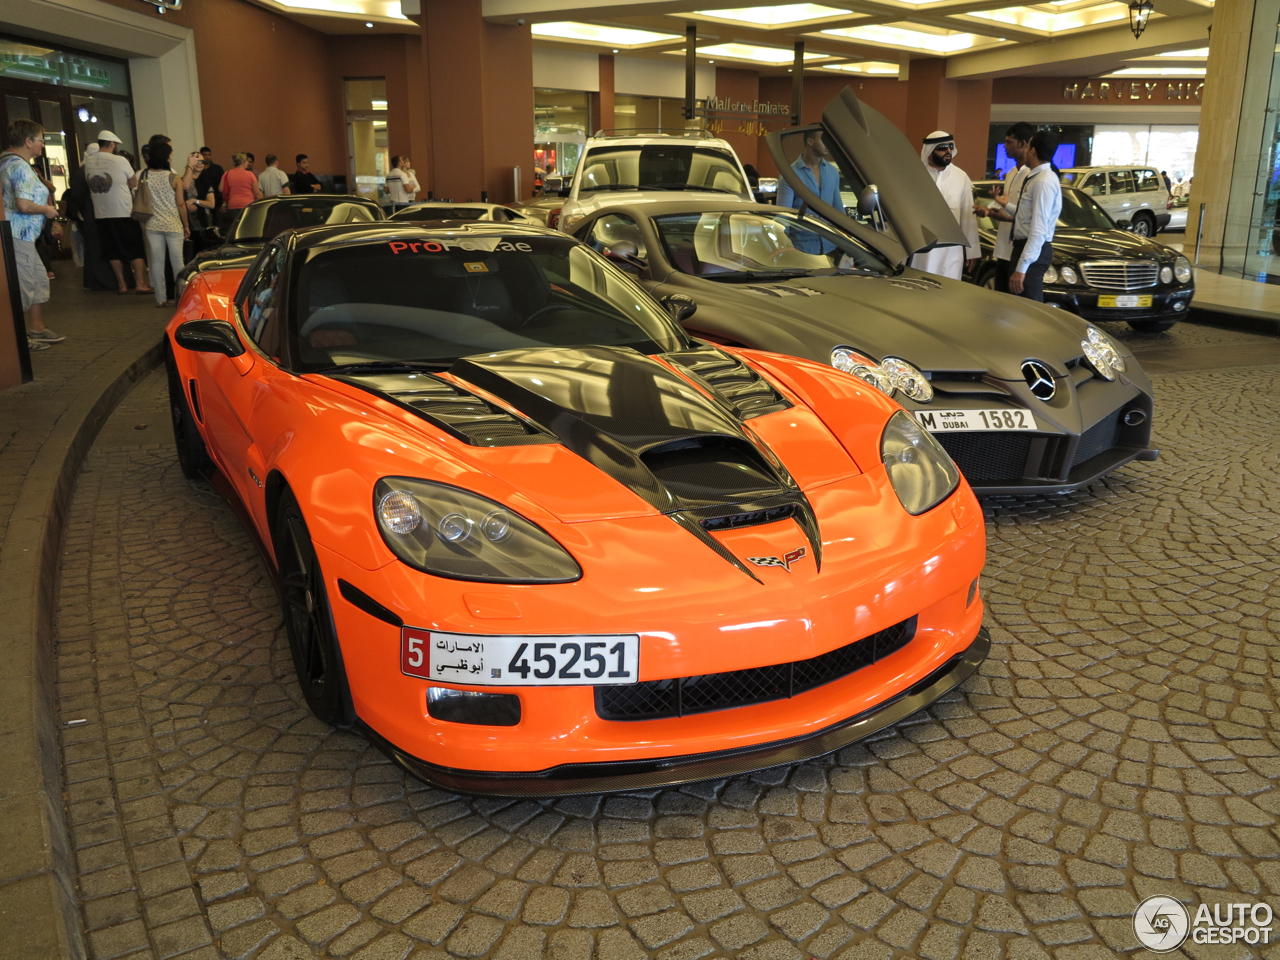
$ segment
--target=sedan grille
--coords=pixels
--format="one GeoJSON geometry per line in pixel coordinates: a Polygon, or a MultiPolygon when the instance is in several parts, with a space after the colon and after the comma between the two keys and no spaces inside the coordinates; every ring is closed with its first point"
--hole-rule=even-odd
{"type": "Polygon", "coordinates": [[[795,662],[722,673],[595,688],[596,713],[603,719],[628,721],[676,717],[784,699],[803,693],[843,677],[899,651],[914,638],[917,618],[913,617],[882,631],[819,656],[795,662]]]}
{"type": "Polygon", "coordinates": [[[1080,267],[1086,284],[1099,289],[1132,290],[1155,286],[1158,280],[1159,265],[1151,261],[1100,261],[1088,263],[1081,263],[1080,267]]]}

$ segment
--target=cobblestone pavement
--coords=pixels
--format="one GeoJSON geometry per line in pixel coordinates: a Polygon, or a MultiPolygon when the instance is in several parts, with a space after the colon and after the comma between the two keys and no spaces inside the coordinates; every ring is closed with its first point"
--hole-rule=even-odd
{"type": "MultiPolygon", "coordinates": [[[[88,459],[73,506],[62,578],[58,656],[68,810],[92,957],[463,958],[574,960],[839,957],[843,960],[1107,960],[1136,950],[1130,919],[1136,901],[1157,892],[1206,903],[1268,899],[1280,911],[1280,724],[1274,706],[1280,675],[1275,623],[1280,366],[1158,377],[1158,463],[1129,466],[1088,492],[1066,497],[996,499],[987,504],[991,559],[983,581],[995,651],[979,677],[923,714],[821,761],[672,790],[540,802],[460,798],[427,787],[402,773],[356,735],[328,730],[302,708],[269,579],[235,516],[211,489],[184,483],[172,454],[161,375],[152,376],[122,405],[88,459]]],[[[1250,344],[1250,335],[1183,326],[1140,345],[1250,344]]],[[[1200,960],[1254,957],[1263,948],[1187,946],[1184,954],[1200,960]]]]}

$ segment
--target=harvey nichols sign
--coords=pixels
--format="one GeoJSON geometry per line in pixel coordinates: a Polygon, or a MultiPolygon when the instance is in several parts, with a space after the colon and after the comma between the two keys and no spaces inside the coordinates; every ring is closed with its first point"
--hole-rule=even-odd
{"type": "Polygon", "coordinates": [[[1121,81],[1102,81],[1066,82],[1063,86],[1063,98],[1067,100],[1083,100],[1152,101],[1163,83],[1165,101],[1201,101],[1204,85],[1203,80],[1179,81],[1143,80],[1121,81]]]}

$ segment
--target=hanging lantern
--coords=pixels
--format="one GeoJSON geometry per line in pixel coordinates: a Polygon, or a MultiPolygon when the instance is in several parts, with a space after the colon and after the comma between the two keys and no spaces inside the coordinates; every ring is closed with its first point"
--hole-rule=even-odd
{"type": "Polygon", "coordinates": [[[1131,30],[1135,38],[1140,38],[1154,10],[1153,0],[1131,0],[1128,8],[1131,30]]]}

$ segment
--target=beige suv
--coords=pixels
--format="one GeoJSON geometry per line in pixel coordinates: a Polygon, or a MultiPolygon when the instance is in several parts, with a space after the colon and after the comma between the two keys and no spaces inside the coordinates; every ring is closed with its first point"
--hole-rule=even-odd
{"type": "Polygon", "coordinates": [[[1170,222],[1169,194],[1157,170],[1147,167],[1116,166],[1068,168],[1061,171],[1062,182],[1088,193],[1116,222],[1129,221],[1128,227],[1133,233],[1143,236],[1153,236],[1170,222]]]}

